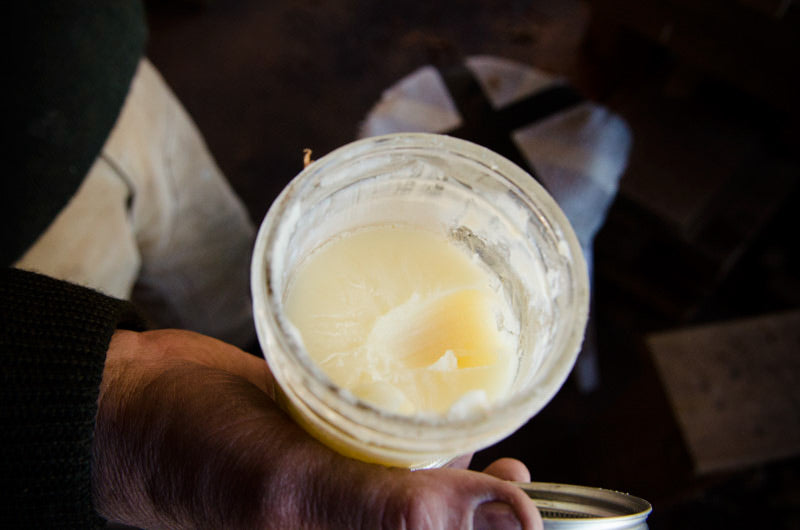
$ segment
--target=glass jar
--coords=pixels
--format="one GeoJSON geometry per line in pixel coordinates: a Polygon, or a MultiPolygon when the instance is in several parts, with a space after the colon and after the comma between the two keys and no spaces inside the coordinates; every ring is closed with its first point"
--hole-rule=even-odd
{"type": "Polygon", "coordinates": [[[342,454],[370,462],[414,468],[440,465],[457,456],[479,450],[511,434],[545,406],[563,384],[573,365],[582,342],[588,312],[589,288],[586,267],[576,236],[558,205],[530,175],[504,158],[478,145],[443,135],[403,133],[365,139],[343,146],[306,167],[281,193],[262,222],[255,245],[251,275],[255,322],[260,343],[281,390],[280,401],[291,416],[313,436],[342,454]],[[436,231],[478,258],[499,280],[499,287],[519,321],[518,367],[508,395],[485,410],[476,410],[463,417],[406,416],[382,411],[332,383],[305,351],[298,333],[284,314],[284,299],[295,268],[309,253],[341,233],[373,225],[399,225],[436,231]]]}

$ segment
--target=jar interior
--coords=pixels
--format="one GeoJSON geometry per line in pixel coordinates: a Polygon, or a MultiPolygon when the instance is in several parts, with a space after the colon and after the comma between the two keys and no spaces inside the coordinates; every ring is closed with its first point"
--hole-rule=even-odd
{"type": "MultiPolygon", "coordinates": [[[[545,217],[514,185],[480,162],[461,157],[455,159],[436,153],[406,152],[399,150],[388,154],[379,152],[318,169],[323,178],[309,179],[292,193],[299,200],[292,207],[303,213],[291,217],[291,222],[282,224],[285,253],[272,257],[281,262],[272,273],[276,304],[281,305],[292,279],[291,271],[312,252],[339,234],[374,225],[402,225],[437,232],[476,257],[498,280],[497,285],[513,310],[518,332],[518,365],[510,393],[497,406],[537,384],[539,368],[554,345],[558,322],[558,308],[564,285],[553,284],[564,274],[555,268],[565,265],[555,236],[547,225],[540,224],[545,217]]],[[[304,362],[312,362],[306,355],[304,362]]]]}

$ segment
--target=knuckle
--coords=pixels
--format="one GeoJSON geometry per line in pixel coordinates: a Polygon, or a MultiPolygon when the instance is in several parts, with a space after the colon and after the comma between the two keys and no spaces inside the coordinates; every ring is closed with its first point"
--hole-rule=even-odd
{"type": "Polygon", "coordinates": [[[438,530],[444,528],[441,524],[440,517],[443,513],[445,508],[440,501],[438,494],[429,488],[420,487],[412,485],[406,485],[388,499],[384,509],[381,527],[385,529],[430,530],[438,530]]]}

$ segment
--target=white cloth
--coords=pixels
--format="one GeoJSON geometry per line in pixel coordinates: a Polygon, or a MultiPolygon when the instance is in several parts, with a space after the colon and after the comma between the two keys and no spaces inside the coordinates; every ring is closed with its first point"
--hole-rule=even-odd
{"type": "MultiPolygon", "coordinates": [[[[568,217],[582,246],[591,272],[593,238],[602,225],[608,208],[616,195],[621,177],[626,166],[633,137],[625,121],[601,105],[587,101],[513,131],[512,138],[540,180],[568,217]]],[[[365,137],[398,132],[419,132],[446,133],[458,127],[463,121],[436,67],[426,66],[411,73],[386,90],[361,125],[359,136],[365,137]]],[[[471,56],[464,61],[476,78],[494,108],[499,109],[565,81],[524,64],[493,56],[471,56]]]]}
{"type": "Polygon", "coordinates": [[[254,338],[249,287],[249,264],[255,230],[242,203],[235,195],[209,153],[197,129],[158,72],[147,60],[141,61],[117,123],[78,191],[45,232],[14,266],[87,286],[116,297],[132,299],[156,327],[176,327],[198,331],[240,346],[248,345],[254,338]]]}
{"type": "MultiPolygon", "coordinates": [[[[593,268],[593,242],[616,195],[632,144],[632,134],[625,121],[601,105],[589,100],[537,121],[533,121],[511,132],[511,138],[541,182],[560,206],[572,225],[581,244],[591,279],[593,268]]],[[[431,66],[425,66],[411,73],[386,90],[361,125],[359,137],[366,137],[399,132],[428,132],[445,134],[458,128],[464,122],[438,70],[431,66]]],[[[494,109],[498,110],[566,81],[524,64],[493,56],[474,56],[466,59],[465,63],[494,109]]],[[[587,391],[597,388],[598,380],[594,330],[590,320],[583,351],[576,367],[579,387],[587,391]]]]}

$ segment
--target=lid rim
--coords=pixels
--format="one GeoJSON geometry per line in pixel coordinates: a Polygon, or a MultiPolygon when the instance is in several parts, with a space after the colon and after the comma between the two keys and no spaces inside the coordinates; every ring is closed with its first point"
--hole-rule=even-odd
{"type": "Polygon", "coordinates": [[[643,523],[652,511],[652,505],[644,499],[629,494],[607,489],[567,484],[536,482],[523,483],[515,482],[542,510],[549,513],[543,515],[544,520],[569,522],[579,525],[604,523],[603,528],[613,529],[618,528],[627,528],[636,523],[643,523]],[[564,511],[565,517],[553,517],[552,512],[564,511]],[[597,512],[611,514],[606,516],[597,512]]]}

